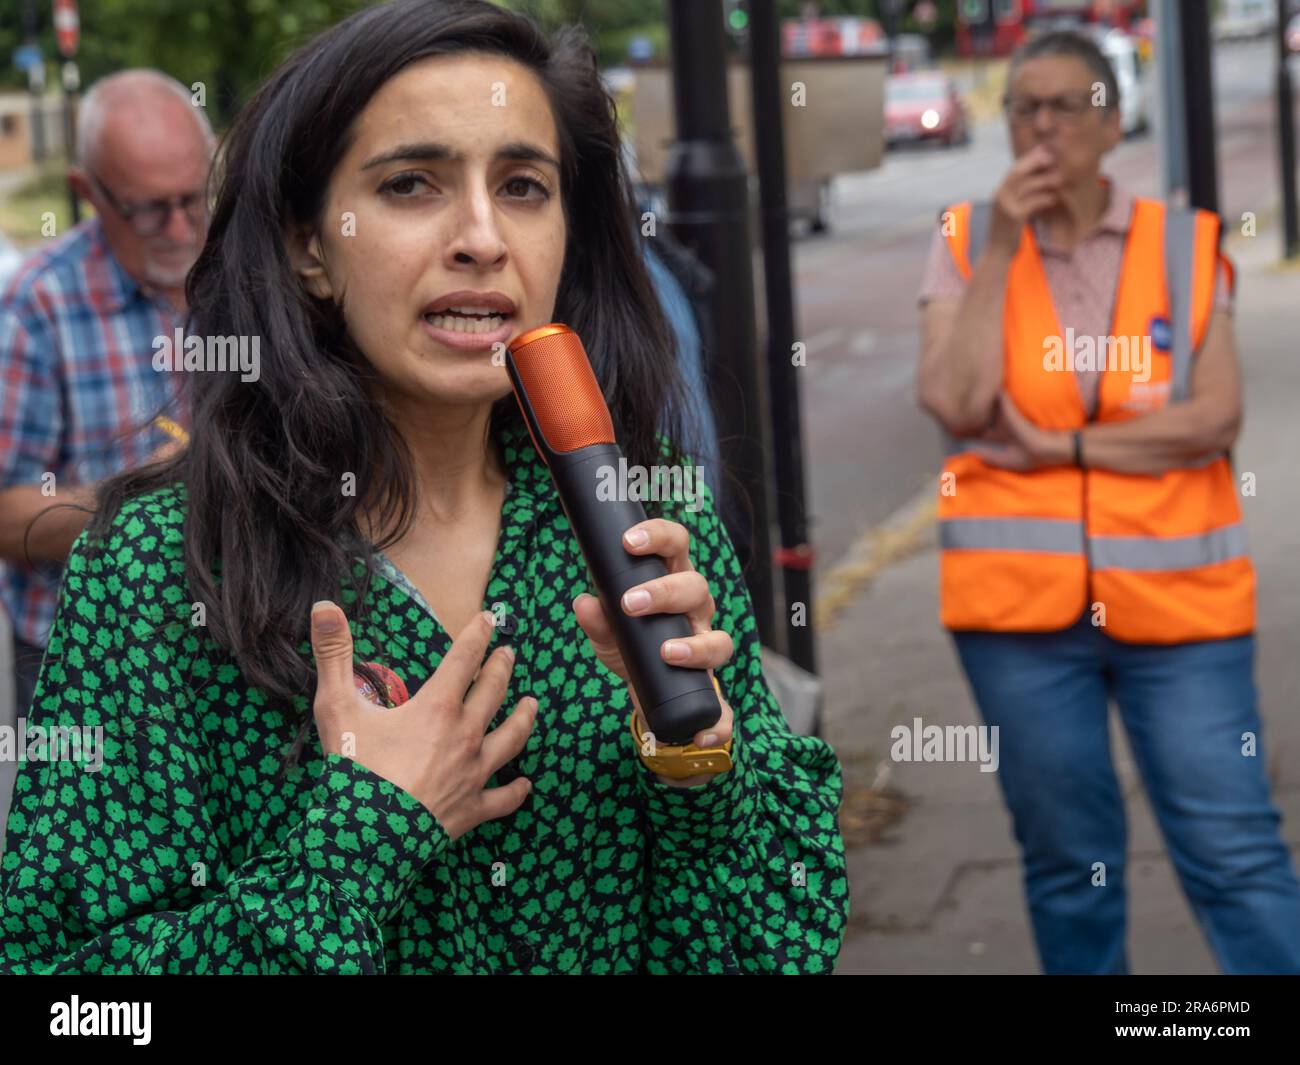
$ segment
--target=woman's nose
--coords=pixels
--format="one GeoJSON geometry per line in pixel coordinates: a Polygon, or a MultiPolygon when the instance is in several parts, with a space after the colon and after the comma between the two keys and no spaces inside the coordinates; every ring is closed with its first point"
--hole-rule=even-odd
{"type": "Polygon", "coordinates": [[[481,266],[489,266],[497,263],[505,255],[506,247],[498,226],[496,213],[489,197],[482,194],[473,194],[466,199],[457,215],[456,231],[449,245],[449,250],[457,262],[465,263],[471,261],[481,266]]]}

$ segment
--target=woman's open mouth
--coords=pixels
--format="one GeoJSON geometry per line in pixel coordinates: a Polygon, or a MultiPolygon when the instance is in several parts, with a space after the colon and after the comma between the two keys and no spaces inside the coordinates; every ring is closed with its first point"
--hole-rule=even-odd
{"type": "Polygon", "coordinates": [[[463,349],[478,349],[509,341],[514,334],[513,316],[481,307],[466,306],[453,308],[435,314],[429,313],[422,316],[426,331],[436,340],[448,346],[463,349]]]}

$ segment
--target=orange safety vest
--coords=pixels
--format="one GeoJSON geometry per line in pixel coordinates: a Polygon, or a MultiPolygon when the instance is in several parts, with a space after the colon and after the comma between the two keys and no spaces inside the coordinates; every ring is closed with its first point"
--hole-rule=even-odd
{"type": "MultiPolygon", "coordinates": [[[[945,461],[938,506],[941,553],[941,621],[947,628],[1019,632],[1064,630],[1089,609],[1103,632],[1123,642],[1169,644],[1242,635],[1254,629],[1254,581],[1231,463],[1223,452],[1196,467],[1148,475],[1060,465],[1021,473],[987,464],[958,441],[945,461]]],[[[1192,355],[1204,339],[1212,311],[1220,221],[1210,212],[1167,210],[1160,201],[1136,198],[1116,293],[1111,338],[1123,338],[1096,357],[1107,359],[1100,380],[1095,422],[1122,421],[1187,397],[1192,355]],[[1145,373],[1138,353],[1149,350],[1145,373]]],[[[1064,342],[1033,234],[1027,225],[1009,269],[1004,308],[1004,389],[1027,419],[1049,430],[1076,430],[1089,423],[1074,372],[1058,370],[1064,342]]],[[[959,271],[968,278],[988,227],[989,207],[962,203],[945,212],[945,236],[959,271]]]]}

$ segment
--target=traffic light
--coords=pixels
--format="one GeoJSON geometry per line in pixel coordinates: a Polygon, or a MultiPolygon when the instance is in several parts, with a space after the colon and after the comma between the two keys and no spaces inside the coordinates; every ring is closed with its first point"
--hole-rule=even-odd
{"type": "Polygon", "coordinates": [[[738,36],[744,35],[748,31],[749,21],[748,0],[725,0],[725,24],[728,32],[738,36]]]}

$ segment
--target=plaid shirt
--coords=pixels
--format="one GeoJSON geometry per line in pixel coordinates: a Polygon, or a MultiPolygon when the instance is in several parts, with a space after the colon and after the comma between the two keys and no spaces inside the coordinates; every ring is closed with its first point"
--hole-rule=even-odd
{"type": "MultiPolygon", "coordinates": [[[[181,322],[161,295],[152,295],[126,273],[111,252],[99,222],[92,218],[29,257],[0,296],[0,489],[41,482],[46,472],[55,474],[55,487],[89,483],[144,463],[169,437],[151,421],[164,411],[180,422],[179,375],[153,370],[154,338],[170,334],[181,322]]],[[[43,563],[35,567],[0,561],[0,601],[13,622],[15,634],[33,645],[44,646],[53,619],[62,567],[43,563]]]]}

